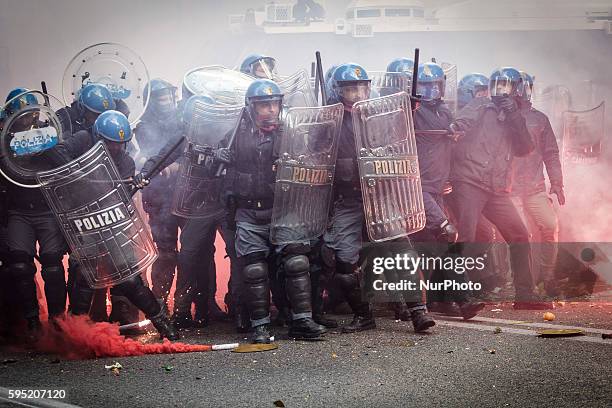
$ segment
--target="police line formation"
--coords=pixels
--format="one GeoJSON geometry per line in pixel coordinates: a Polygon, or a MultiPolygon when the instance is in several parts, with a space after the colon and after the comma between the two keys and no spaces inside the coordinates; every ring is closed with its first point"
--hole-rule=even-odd
{"type": "MultiPolygon", "coordinates": [[[[516,309],[547,309],[556,290],[552,276],[556,250],[553,244],[542,257],[540,278],[533,277],[527,230],[510,197],[511,190],[543,212],[545,241],[557,241],[558,222],[545,190],[543,162],[560,205],[565,201],[557,141],[546,116],[530,105],[533,77],[512,67],[499,68],[488,77],[474,72],[458,82],[458,100],[445,102],[446,74],[437,62],[415,64],[411,58],[395,58],[384,72],[371,72],[355,62],[339,64],[319,73],[314,86],[304,70],[288,78],[277,75],[275,58],[256,54],[248,56],[237,70],[214,66],[193,69],[184,76],[181,101],[173,84],[138,71],[141,60],[125,47],[115,44],[98,44],[80,52],[65,71],[62,102],[46,92],[17,88],[9,93],[1,115],[2,139],[2,303],[7,311],[4,331],[27,321],[27,338],[34,341],[41,332],[34,259],[40,263],[50,323],[69,313],[126,324],[136,322],[141,310],[165,339],[177,340],[181,329],[206,326],[210,320],[226,317],[215,301],[216,283],[214,257],[216,233],[221,233],[231,266],[227,306],[239,332],[251,332],[253,343],[271,342],[271,299],[292,339],[317,339],[339,323],[324,314],[324,304],[348,303],[355,317],[341,332],[355,332],[376,328],[362,263],[365,248],[376,248],[389,256],[433,252],[431,242],[443,247],[445,256],[462,256],[461,243],[476,242],[477,225],[486,217],[509,243],[516,309]],[[131,197],[139,190],[149,227],[131,197]],[[166,309],[176,268],[173,314],[166,309]],[[536,296],[534,286],[543,281],[548,297],[536,296]],[[151,289],[140,276],[151,266],[151,289]],[[106,292],[110,287],[111,315],[106,317],[106,292]],[[116,61],[117,73],[99,61],[116,61]],[[67,280],[62,260],[69,253],[67,280]]],[[[411,322],[417,333],[436,325],[429,311],[471,319],[485,306],[467,290],[414,296],[391,294],[396,318],[411,322]]],[[[448,271],[425,270],[413,275],[394,268],[385,271],[387,280],[447,279],[448,271]]],[[[455,281],[468,280],[467,274],[452,274],[455,281]]]]}

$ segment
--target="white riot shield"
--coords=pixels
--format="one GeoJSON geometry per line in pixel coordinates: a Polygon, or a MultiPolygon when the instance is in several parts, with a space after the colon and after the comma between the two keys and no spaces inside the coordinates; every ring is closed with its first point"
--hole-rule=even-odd
{"type": "Polygon", "coordinates": [[[353,107],[352,115],[365,215],[368,234],[371,241],[378,242],[399,238],[423,229],[425,225],[425,216],[414,129],[409,96],[404,91],[393,95],[357,102],[353,107]]]}
{"type": "Polygon", "coordinates": [[[412,78],[410,74],[403,72],[394,72],[372,71],[367,73],[371,81],[371,86],[372,96],[385,96],[404,91],[410,95],[411,89],[412,78]]]}
{"type": "Polygon", "coordinates": [[[82,268],[82,272],[91,288],[103,288],[115,285],[144,272],[157,259],[157,251],[144,220],[134,203],[131,196],[103,142],[98,142],[90,150],[80,157],[56,169],[39,173],[37,177],[43,194],[56,217],[71,250],[71,255],[76,257],[82,268]]]}
{"type": "MultiPolygon", "coordinates": [[[[70,105],[84,86],[90,83],[99,83],[107,86],[115,99],[123,101],[128,107],[130,124],[135,124],[146,110],[146,106],[143,102],[143,92],[149,80],[149,74],[143,61],[134,51],[120,44],[110,43],[99,43],[86,48],[78,53],[70,62],[65,70],[62,85],[64,101],[66,106],[70,105]]],[[[149,102],[148,93],[144,99],[149,102]]]]}
{"type": "Polygon", "coordinates": [[[284,121],[283,132],[281,136],[270,237],[272,243],[278,245],[309,241],[322,235],[326,227],[332,195],[332,191],[339,136],[343,115],[343,105],[339,103],[331,106],[289,109],[284,121]]]}
{"type": "Polygon", "coordinates": [[[254,80],[254,78],[241,72],[232,70],[221,66],[206,66],[193,69],[187,72],[183,79],[183,87],[193,95],[206,95],[212,97],[218,104],[233,105],[244,105],[246,92],[249,86],[254,80]]]}
{"type": "Polygon", "coordinates": [[[562,149],[563,153],[562,157],[564,166],[574,164],[592,164],[598,162],[602,151],[602,144],[605,134],[605,102],[601,102],[597,107],[587,111],[568,111],[563,114],[563,138],[562,149]]]}
{"type": "Polygon", "coordinates": [[[223,139],[227,137],[238,124],[243,112],[243,106],[210,105],[196,101],[192,117],[186,119],[187,139],[187,146],[180,165],[179,174],[172,202],[172,213],[178,216],[188,218],[205,218],[218,216],[224,212],[224,207],[220,200],[223,178],[215,176],[219,165],[212,158],[213,150],[220,146],[223,139]]]}
{"type": "Polygon", "coordinates": [[[54,113],[64,105],[56,98],[38,91],[28,91],[8,100],[0,112],[0,172],[6,179],[15,184],[24,187],[36,188],[40,186],[36,178],[36,173],[53,168],[43,156],[43,152],[61,142],[71,134],[70,122],[65,123],[54,113]]]}
{"type": "Polygon", "coordinates": [[[311,81],[309,76],[305,70],[301,70],[286,78],[280,79],[277,83],[283,93],[283,105],[284,105],[290,108],[295,107],[312,107],[317,106],[317,102],[314,96],[314,93],[311,87],[311,81]]]}
{"type": "Polygon", "coordinates": [[[445,87],[444,100],[453,114],[455,117],[457,113],[457,97],[458,81],[457,66],[453,64],[443,62],[441,65],[445,73],[446,78],[445,87]]]}

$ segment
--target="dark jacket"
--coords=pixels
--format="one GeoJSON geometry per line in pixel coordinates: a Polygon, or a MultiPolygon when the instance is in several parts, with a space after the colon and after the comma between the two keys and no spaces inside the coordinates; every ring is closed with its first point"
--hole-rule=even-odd
{"type": "Polygon", "coordinates": [[[425,104],[421,104],[413,114],[414,124],[419,163],[419,167],[423,191],[437,194],[441,194],[445,183],[449,178],[451,159],[451,152],[452,142],[446,135],[419,135],[418,130],[447,130],[453,120],[453,116],[447,105],[443,103],[437,105],[425,104]]]}
{"type": "Polygon", "coordinates": [[[515,162],[515,169],[512,188],[513,195],[530,195],[541,192],[546,191],[545,179],[543,170],[545,164],[547,174],[552,185],[563,186],[563,178],[558,146],[556,138],[548,118],[545,114],[535,109],[528,103],[521,108],[521,112],[525,118],[529,132],[535,145],[535,149],[528,156],[517,158],[515,162]]]}
{"type": "Polygon", "coordinates": [[[238,207],[242,207],[245,200],[263,200],[271,208],[274,195],[274,187],[276,179],[275,164],[277,157],[277,148],[276,144],[279,140],[279,130],[264,132],[253,127],[249,119],[245,118],[241,121],[236,136],[234,147],[234,161],[227,171],[226,181],[228,188],[236,199],[238,207]]]}
{"type": "Polygon", "coordinates": [[[361,197],[361,188],[356,150],[356,145],[351,113],[346,111],[344,113],[342,125],[339,137],[336,171],[334,179],[334,189],[336,195],[342,195],[346,197],[361,197]]]}
{"type": "Polygon", "coordinates": [[[469,183],[493,193],[505,194],[510,192],[511,188],[513,159],[530,153],[535,148],[524,120],[519,110],[507,113],[497,108],[492,102],[485,104],[475,99],[463,108],[459,113],[455,122],[461,131],[465,131],[466,135],[456,144],[453,150],[450,178],[452,182],[462,182],[469,183]]]}

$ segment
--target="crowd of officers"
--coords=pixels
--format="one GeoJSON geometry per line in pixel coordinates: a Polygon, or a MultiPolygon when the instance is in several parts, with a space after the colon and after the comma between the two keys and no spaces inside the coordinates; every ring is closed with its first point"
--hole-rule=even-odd
{"type": "MultiPolygon", "coordinates": [[[[172,214],[171,199],[178,175],[172,164],[181,160],[182,149],[178,149],[154,178],[145,175],[185,131],[185,119],[196,102],[215,104],[212,96],[191,94],[184,86],[182,101],[177,101],[177,88],[165,80],[153,79],[147,86],[147,108],[135,130],[128,123],[129,109],[102,84],[86,84],[72,105],[57,112],[61,119],[71,121],[72,135],[46,153],[51,168],[72,161],[102,139],[122,177],[133,179],[134,188],[142,188],[142,202],[159,255],[151,270],[151,289],[139,275],[110,289],[111,315],[106,315],[107,290],[92,290],[83,278],[78,263],[70,256],[66,275],[62,260],[69,251],[57,221],[39,189],[23,188],[2,179],[3,197],[0,234],[1,282],[3,317],[3,333],[9,337],[18,335],[17,329],[25,319],[27,337],[34,340],[41,334],[35,260],[39,261],[50,323],[70,313],[125,324],[137,321],[141,310],[165,339],[178,340],[180,330],[207,326],[210,320],[233,318],[239,332],[251,332],[253,343],[270,343],[272,324],[287,325],[290,338],[317,339],[339,324],[323,312],[347,301],[355,317],[341,329],[349,333],[376,328],[370,300],[364,293],[364,277],[360,262],[367,237],[364,233],[364,213],[352,118],[353,104],[376,96],[365,68],[350,62],[329,68],[325,78],[330,103],[343,103],[344,111],[337,158],[333,200],[327,230],[319,239],[279,246],[270,244],[270,225],[274,195],[276,146],[281,130],[282,92],[277,84],[274,58],[251,54],[240,67],[240,71],[256,78],[246,92],[246,115],[240,118],[234,144],[222,143],[210,150],[210,162],[226,167],[223,197],[229,209],[213,219],[185,219],[172,214]],[[226,313],[216,304],[215,239],[220,232],[231,267],[226,313]],[[173,313],[166,310],[176,271],[173,313]]],[[[493,225],[508,245],[516,309],[546,309],[557,292],[553,275],[559,224],[549,194],[555,194],[560,205],[564,203],[563,182],[557,142],[546,115],[531,106],[532,76],[511,67],[500,68],[490,75],[469,74],[460,81],[457,115],[444,101],[446,78],[442,66],[428,61],[418,67],[418,97],[411,102],[426,220],[425,228],[404,241],[425,254],[433,243],[447,245],[449,253],[469,252],[469,244],[489,240],[493,225]],[[537,277],[532,268],[529,234],[516,205],[522,206],[540,230],[543,245],[537,277]],[[544,284],[546,298],[534,292],[538,283],[544,284]],[[547,195],[543,170],[545,166],[551,186],[547,195]]],[[[427,303],[419,298],[394,301],[395,318],[412,322],[415,332],[426,331],[436,324],[429,312],[473,318],[486,304],[467,291],[427,293],[427,303]]],[[[436,270],[422,272],[421,277],[439,281],[446,279],[468,280],[468,275],[436,270]]],[[[412,75],[413,61],[400,57],[389,64],[386,71],[412,75]]],[[[28,90],[18,87],[7,96],[15,105],[39,103],[31,94],[14,99],[28,90]]],[[[9,104],[4,115],[11,115],[9,104]]]]}

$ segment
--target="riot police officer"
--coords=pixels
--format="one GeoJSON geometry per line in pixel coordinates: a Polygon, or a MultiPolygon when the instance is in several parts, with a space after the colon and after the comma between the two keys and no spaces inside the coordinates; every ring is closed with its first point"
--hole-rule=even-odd
{"type": "MultiPolygon", "coordinates": [[[[7,187],[8,209],[7,242],[9,253],[8,267],[14,280],[22,308],[23,316],[26,320],[30,336],[35,339],[40,328],[39,309],[35,279],[36,268],[34,262],[37,252],[36,246],[38,242],[38,259],[42,265],[41,274],[45,283],[45,292],[50,320],[60,318],[65,312],[67,291],[64,268],[62,262],[67,246],[61,230],[40,189],[20,187],[10,182],[7,187]]],[[[7,102],[12,100],[6,110],[7,118],[24,106],[40,104],[36,97],[23,88],[16,88],[7,96],[7,102]]],[[[17,119],[15,130],[24,131],[38,126],[38,115],[32,111],[17,119]]]]}
{"type": "MultiPolygon", "coordinates": [[[[80,156],[89,150],[97,141],[103,140],[122,178],[126,179],[134,177],[135,171],[134,161],[126,152],[126,144],[132,139],[132,132],[127,118],[120,112],[111,110],[100,114],[95,122],[91,132],[85,131],[79,131],[70,138],[46,151],[47,157],[58,165],[68,162],[80,156]]],[[[146,317],[150,320],[159,332],[160,336],[173,340],[178,339],[178,335],[166,315],[165,309],[157,300],[149,288],[145,286],[142,278],[138,275],[127,280],[111,288],[111,294],[127,298],[130,302],[144,312],[146,317]]],[[[87,314],[90,308],[93,294],[93,289],[89,287],[82,273],[77,270],[71,303],[71,313],[76,315],[87,314]]]]}
{"type": "Polygon", "coordinates": [[[275,145],[279,140],[279,116],[281,111],[283,94],[278,86],[270,80],[256,80],[248,88],[246,94],[246,110],[248,114],[239,123],[233,148],[233,156],[227,176],[228,186],[228,194],[235,203],[236,239],[236,253],[242,266],[246,298],[254,331],[253,343],[266,343],[270,341],[270,293],[268,261],[272,251],[280,256],[285,275],[285,286],[292,313],[292,320],[289,331],[291,337],[305,339],[319,338],[327,330],[312,320],[311,291],[308,255],[310,251],[309,242],[295,242],[288,245],[275,246],[270,243],[270,226],[274,196],[273,186],[275,182],[275,145]]]}
{"type": "Polygon", "coordinates": [[[276,71],[276,60],[271,57],[258,54],[251,54],[244,59],[240,66],[239,71],[260,79],[265,79],[276,80],[278,75],[276,71]]]}

